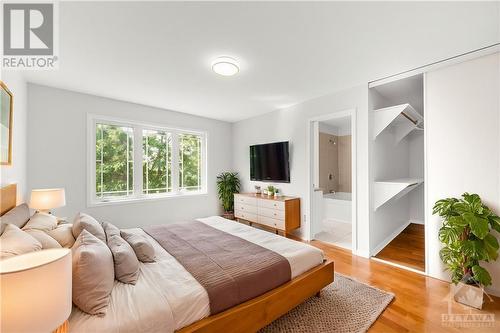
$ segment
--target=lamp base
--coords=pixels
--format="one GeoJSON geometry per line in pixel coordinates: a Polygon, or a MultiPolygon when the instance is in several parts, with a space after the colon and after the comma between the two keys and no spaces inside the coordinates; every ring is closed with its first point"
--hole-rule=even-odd
{"type": "Polygon", "coordinates": [[[63,324],[60,325],[57,329],[52,332],[53,333],[66,333],[68,332],[68,328],[69,324],[67,319],[63,324]]]}

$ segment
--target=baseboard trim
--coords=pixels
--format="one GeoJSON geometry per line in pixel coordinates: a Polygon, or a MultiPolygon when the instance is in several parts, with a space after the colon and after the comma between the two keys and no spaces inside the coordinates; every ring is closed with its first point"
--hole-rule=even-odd
{"type": "Polygon", "coordinates": [[[426,223],[422,220],[410,220],[410,223],[418,224],[423,225],[426,223]]]}
{"type": "Polygon", "coordinates": [[[413,223],[411,221],[407,221],[380,243],[371,251],[371,256],[375,256],[376,255],[384,248],[395,238],[411,223],[413,223]]]}

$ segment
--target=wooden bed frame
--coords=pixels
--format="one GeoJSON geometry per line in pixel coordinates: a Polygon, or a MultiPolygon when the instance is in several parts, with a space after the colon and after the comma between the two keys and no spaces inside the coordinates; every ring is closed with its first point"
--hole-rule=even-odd
{"type": "Polygon", "coordinates": [[[17,190],[17,186],[16,184],[12,184],[4,187],[0,188],[0,216],[4,215],[7,212],[16,206],[17,190]]]}
{"type": "Polygon", "coordinates": [[[178,331],[179,333],[196,332],[255,332],[267,325],[297,306],[315,294],[319,296],[320,290],[334,281],[334,263],[331,261],[327,261],[322,264],[300,275],[289,282],[258,297],[241,304],[216,315],[205,318],[190,325],[178,331]]]}

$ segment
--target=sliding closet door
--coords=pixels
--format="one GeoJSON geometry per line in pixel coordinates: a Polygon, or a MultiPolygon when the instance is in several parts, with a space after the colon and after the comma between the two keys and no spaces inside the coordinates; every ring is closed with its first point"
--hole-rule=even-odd
{"type": "MultiPolygon", "coordinates": [[[[498,53],[442,68],[426,74],[425,88],[426,112],[427,192],[426,220],[427,224],[427,242],[428,271],[430,275],[441,278],[448,278],[442,267],[439,255],[440,244],[437,235],[441,224],[439,218],[432,215],[432,207],[437,199],[448,197],[458,197],[465,191],[479,194],[487,205],[500,215],[499,177],[500,173],[499,157],[500,153],[500,110],[499,106],[500,90],[500,58],[498,53]]],[[[500,260],[489,266],[491,275],[495,277],[493,288],[500,291],[500,260]]]]}

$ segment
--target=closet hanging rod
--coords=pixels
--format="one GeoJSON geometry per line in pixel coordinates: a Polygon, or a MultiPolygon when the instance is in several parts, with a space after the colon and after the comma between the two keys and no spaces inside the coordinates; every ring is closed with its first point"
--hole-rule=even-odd
{"type": "Polygon", "coordinates": [[[401,114],[415,125],[419,124],[417,123],[419,122],[413,119],[404,112],[401,112],[401,114]]]}

